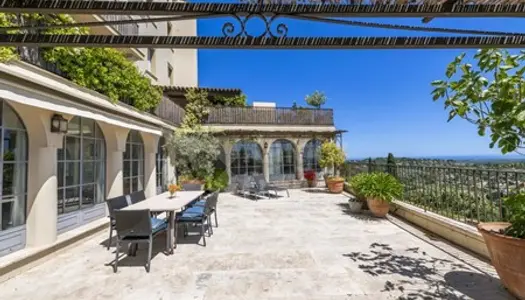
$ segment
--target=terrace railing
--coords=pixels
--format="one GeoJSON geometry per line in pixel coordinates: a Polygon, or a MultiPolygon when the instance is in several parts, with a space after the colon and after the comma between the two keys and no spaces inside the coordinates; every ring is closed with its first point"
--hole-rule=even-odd
{"type": "MultiPolygon", "coordinates": [[[[139,33],[139,25],[135,23],[131,24],[118,24],[110,25],[110,27],[117,31],[120,35],[138,35],[139,33]]],[[[127,15],[100,15],[101,18],[106,21],[116,21],[131,20],[132,18],[131,16],[127,15]]]]}
{"type": "Polygon", "coordinates": [[[39,67],[62,77],[67,78],[64,73],[60,71],[56,64],[48,62],[44,60],[42,55],[41,48],[35,47],[17,47],[18,55],[19,53],[20,60],[39,67]]]}
{"type": "Polygon", "coordinates": [[[404,197],[400,200],[422,208],[429,211],[472,225],[482,222],[504,221],[508,219],[504,202],[505,197],[525,190],[525,170],[515,170],[493,169],[479,167],[475,168],[459,167],[421,166],[353,163],[347,163],[340,173],[349,179],[359,173],[366,172],[381,171],[391,173],[404,185],[404,197]]]}
{"type": "Polygon", "coordinates": [[[172,124],[179,125],[181,124],[185,114],[185,110],[167,97],[163,97],[159,104],[152,113],[160,118],[165,120],[172,124]]]}
{"type": "Polygon", "coordinates": [[[270,125],[334,125],[333,110],[329,109],[292,108],[257,107],[215,107],[209,109],[209,114],[203,123],[210,124],[237,124],[270,125]]]}

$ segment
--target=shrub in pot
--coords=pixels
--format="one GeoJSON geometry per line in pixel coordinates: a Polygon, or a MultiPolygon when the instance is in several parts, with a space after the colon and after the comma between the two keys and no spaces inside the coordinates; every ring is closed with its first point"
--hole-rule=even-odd
{"type": "Polygon", "coordinates": [[[520,299],[525,299],[525,193],[520,193],[506,198],[504,203],[509,216],[509,222],[496,222],[482,223],[478,224],[478,229],[484,239],[488,249],[491,260],[503,284],[509,291],[520,299]]]}
{"type": "Polygon", "coordinates": [[[304,177],[307,181],[308,185],[308,187],[316,187],[317,185],[317,180],[315,171],[311,170],[307,170],[309,171],[304,172],[304,177]]]}
{"type": "Polygon", "coordinates": [[[356,193],[362,197],[366,198],[367,203],[370,210],[376,217],[385,217],[389,210],[390,204],[394,199],[402,197],[404,186],[394,177],[388,173],[380,172],[361,174],[358,179],[354,180],[352,188],[356,191],[356,193]]]}
{"type": "MultiPolygon", "coordinates": [[[[319,157],[319,165],[324,168],[327,167],[331,170],[334,170],[345,162],[345,155],[344,151],[337,146],[334,142],[328,141],[322,144],[321,147],[319,157]]],[[[331,176],[325,175],[325,182],[330,192],[338,193],[342,192],[344,185],[344,178],[336,176],[331,176]]]]}
{"type": "Polygon", "coordinates": [[[360,201],[362,204],[362,209],[367,210],[369,209],[367,203],[366,197],[358,193],[357,189],[360,183],[360,181],[364,179],[368,173],[361,173],[351,177],[347,180],[349,192],[354,195],[356,200],[360,201]]]}

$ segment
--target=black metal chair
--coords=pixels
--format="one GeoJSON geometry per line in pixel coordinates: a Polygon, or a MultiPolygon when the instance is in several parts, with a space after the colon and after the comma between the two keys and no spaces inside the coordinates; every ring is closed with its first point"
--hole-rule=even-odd
{"type": "MultiPolygon", "coordinates": [[[[213,213],[215,220],[215,226],[218,227],[217,206],[218,201],[219,191],[215,191],[210,194],[204,199],[197,201],[188,209],[185,211],[190,211],[196,207],[204,207],[206,203],[211,197],[215,197],[217,199],[212,200],[212,204],[215,204],[212,206],[210,206],[210,213],[209,218],[213,213]]],[[[211,233],[213,234],[213,229],[211,229],[211,233]]]]}
{"type": "Polygon", "coordinates": [[[131,244],[130,250],[127,254],[135,255],[138,248],[139,243],[148,243],[148,251],[146,267],[146,272],[150,271],[153,242],[153,238],[162,231],[167,231],[168,225],[165,220],[151,218],[150,210],[118,210],[114,212],[115,220],[115,225],[117,241],[116,248],[116,258],[114,264],[114,272],[117,272],[120,249],[122,243],[131,244]]]}
{"type": "Polygon", "coordinates": [[[130,194],[130,199],[132,204],[134,204],[142,201],[146,199],[145,193],[144,190],[140,190],[142,191],[137,191],[130,194]]]}
{"type": "Polygon", "coordinates": [[[112,240],[112,234],[114,229],[115,231],[115,226],[114,211],[119,210],[128,206],[128,202],[125,195],[124,195],[116,197],[105,200],[108,208],[110,221],[110,228],[108,245],[107,246],[107,251],[108,249],[109,251],[112,240]]]}
{"type": "Polygon", "coordinates": [[[176,224],[184,224],[184,237],[188,236],[187,228],[187,224],[195,224],[201,227],[200,237],[201,236],[203,240],[203,246],[206,246],[206,240],[205,235],[206,229],[210,229],[210,237],[213,229],[210,225],[209,218],[211,212],[211,208],[216,206],[216,204],[218,197],[215,197],[216,193],[209,195],[206,199],[204,206],[198,207],[197,206],[191,207],[176,215],[176,224]]]}

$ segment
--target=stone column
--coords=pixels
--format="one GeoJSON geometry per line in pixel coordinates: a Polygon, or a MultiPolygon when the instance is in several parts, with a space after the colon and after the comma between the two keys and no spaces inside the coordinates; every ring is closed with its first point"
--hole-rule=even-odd
{"type": "Polygon", "coordinates": [[[27,246],[33,247],[46,245],[55,242],[57,237],[57,217],[58,219],[57,207],[57,147],[53,146],[45,147],[36,146],[31,148],[29,152],[28,175],[28,192],[27,215],[26,227],[27,229],[27,246]]]}
{"type": "Polygon", "coordinates": [[[297,178],[299,180],[304,180],[304,176],[303,159],[303,153],[302,151],[298,151],[297,154],[296,164],[297,178]]]}
{"type": "Polygon", "coordinates": [[[231,142],[229,141],[225,141],[222,146],[225,156],[225,163],[224,161],[226,171],[228,176],[228,185],[231,185],[232,181],[231,162],[231,151],[233,146],[231,142]]]}
{"type": "Polygon", "coordinates": [[[264,149],[264,146],[263,149],[263,172],[265,180],[268,182],[270,181],[270,177],[269,162],[269,153],[268,149],[264,149]]]}
{"type": "Polygon", "coordinates": [[[62,148],[63,140],[63,134],[53,133],[50,132],[50,120],[52,116],[51,112],[28,106],[18,104],[12,104],[13,108],[18,112],[26,127],[27,131],[28,143],[27,193],[26,220],[26,245],[29,247],[36,247],[48,245],[56,241],[57,237],[57,187],[58,183],[57,178],[57,149],[62,148]]]}
{"type": "Polygon", "coordinates": [[[106,143],[106,199],[107,199],[123,195],[123,154],[125,151],[126,140],[130,130],[119,127],[100,122],[98,124],[104,135],[106,143]]]}
{"type": "Polygon", "coordinates": [[[158,144],[160,137],[156,135],[147,133],[142,133],[142,137],[144,142],[144,191],[146,197],[152,197],[157,194],[156,187],[156,154],[158,150],[158,144]]]}

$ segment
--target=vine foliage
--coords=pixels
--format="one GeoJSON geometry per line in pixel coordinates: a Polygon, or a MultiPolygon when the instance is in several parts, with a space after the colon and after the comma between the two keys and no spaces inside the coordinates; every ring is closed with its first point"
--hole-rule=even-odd
{"type": "MultiPolygon", "coordinates": [[[[59,70],[63,72],[67,78],[79,85],[101,93],[109,97],[113,102],[124,101],[140,110],[147,111],[154,109],[159,103],[162,97],[162,92],[160,88],[153,85],[149,78],[145,77],[120,51],[109,48],[79,48],[55,47],[42,49],[43,59],[48,62],[56,64],[59,70]]],[[[74,20],[68,15],[23,14],[19,15],[1,13],[0,18],[0,23],[2,27],[32,24],[38,25],[47,24],[51,25],[68,24],[73,24],[74,20]]],[[[52,28],[37,32],[44,34],[87,34],[89,29],[80,27],[72,28],[52,28]]],[[[0,47],[0,62],[6,62],[19,58],[15,47],[0,47]]]]}

